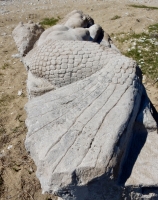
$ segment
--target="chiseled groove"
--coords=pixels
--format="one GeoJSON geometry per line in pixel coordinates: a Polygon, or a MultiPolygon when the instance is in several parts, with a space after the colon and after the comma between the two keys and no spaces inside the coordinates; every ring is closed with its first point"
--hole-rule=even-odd
{"type": "MultiPolygon", "coordinates": [[[[90,89],[97,84],[95,83],[94,83],[96,79],[94,80],[87,85],[83,87],[79,90],[69,95],[65,96],[62,98],[54,99],[53,101],[57,101],[56,100],[60,99],[64,99],[64,98],[69,96],[70,97],[76,93],[78,93],[84,89],[85,89],[81,94],[82,97],[82,93],[83,93],[90,89]],[[95,84],[90,87],[88,88],[85,88],[91,84],[95,84]]],[[[50,110],[42,114],[34,116],[35,117],[30,117],[29,120],[33,118],[35,118],[41,116],[50,112],[52,112],[52,110],[50,110]]],[[[73,100],[74,100],[79,96],[77,96],[75,97],[74,98],[73,100]]],[[[49,103],[52,102],[52,101],[47,102],[49,103]]]]}
{"type": "MultiPolygon", "coordinates": [[[[67,113],[68,113],[69,110],[66,112],[61,116],[46,124],[44,126],[37,130],[32,133],[33,134],[28,135],[28,137],[29,137],[33,135],[37,132],[41,130],[41,129],[54,122],[54,121],[59,119],[67,113]]],[[[82,100],[86,99],[89,95],[92,95],[90,94],[94,92],[99,88],[97,88],[93,91],[87,96],[83,99],[82,100]]],[[[95,85],[89,88],[90,89],[95,86],[95,85]]]]}
{"type": "MultiPolygon", "coordinates": [[[[46,124],[37,130],[32,133],[32,134],[27,137],[29,137],[33,135],[37,132],[41,130],[43,128],[57,120],[64,116],[65,114],[69,112],[69,108],[67,111],[68,112],[66,112],[62,115],[50,122],[46,124]]],[[[82,100],[86,99],[89,95],[90,97],[91,93],[95,92],[98,88],[95,89],[95,90],[90,93],[88,93],[90,94],[85,97],[85,98],[81,99],[80,103],[81,101],[82,103],[82,100]]],[[[78,106],[80,104],[79,102],[78,106]]],[[[92,87],[94,87],[93,85],[92,87]]]]}
{"type": "MultiPolygon", "coordinates": [[[[47,103],[49,103],[55,101],[59,99],[63,99],[66,97],[64,96],[68,97],[66,96],[71,96],[71,95],[76,93],[84,88],[95,81],[95,79],[89,83],[87,83],[89,84],[82,87],[82,88],[74,92],[71,93],[73,94],[63,96],[64,97],[59,97],[59,96],[55,99],[49,100],[51,101],[47,101],[47,103]]],[[[37,102],[39,101],[35,101],[34,103],[37,103],[33,106],[31,106],[31,108],[38,107],[38,106],[37,102]]],[[[64,90],[64,87],[63,89],[64,86],[60,88],[61,89],[64,90]]],[[[62,92],[61,90],[59,91],[62,92]]],[[[74,81],[74,83],[75,83],[75,82],[74,81]]],[[[70,85],[70,84],[69,83],[69,85],[70,85]]],[[[67,84],[67,86],[68,86],[68,85],[67,84]]],[[[40,99],[40,101],[41,101],[41,100],[40,99]]],[[[44,103],[45,103],[45,102],[44,101],[44,103]]]]}
{"type": "MultiPolygon", "coordinates": [[[[113,91],[106,101],[103,105],[97,112],[98,113],[95,113],[95,114],[88,122],[83,128],[85,128],[85,127],[93,117],[95,117],[96,114],[98,114],[99,111],[105,106],[107,102],[114,93],[116,88],[116,85],[114,89],[113,90],[113,91]]],[[[85,155],[82,159],[80,163],[78,164],[76,168],[81,164],[82,164],[83,159],[85,158],[88,153],[90,148],[88,148],[88,150],[85,155]]],[[[102,120],[98,128],[98,131],[99,129],[100,127],[103,122],[103,120],[102,120]]],[[[103,115],[104,120],[105,118],[109,112],[104,116],[103,115]]],[[[94,141],[95,140],[93,140],[90,146],[91,147],[94,141]]],[[[97,133],[97,131],[93,138],[95,138],[95,137],[97,133]]],[[[82,128],[82,130],[83,130],[83,129],[82,128]]]]}
{"type": "MultiPolygon", "coordinates": [[[[55,167],[52,173],[56,170],[57,166],[61,163],[62,160],[65,156],[69,150],[73,145],[77,139],[77,136],[81,134],[84,128],[89,122],[98,112],[96,112],[94,116],[90,119],[88,121],[82,128],[82,129],[77,135],[74,141],[70,146],[65,153],[61,158],[55,167]]],[[[109,85],[108,85],[102,93],[94,100],[93,101],[90,105],[86,107],[86,108],[77,118],[81,116],[81,115],[87,108],[88,107],[93,104],[93,102],[101,96],[105,91],[109,85]]],[[[60,139],[61,141],[61,139],[70,129],[69,127],[69,130],[65,133],[64,134],[60,139]]],[[[72,126],[74,125],[77,120],[78,119],[76,119],[73,125],[72,126]]],[[[46,156],[47,156],[49,152],[48,152],[47,152],[46,156]]],[[[104,106],[106,104],[105,102],[104,106]]],[[[50,151],[52,149],[48,150],[50,151]]],[[[54,144],[53,146],[55,146],[54,144]]],[[[114,89],[115,91],[115,88],[114,89]]],[[[110,96],[111,98],[111,95],[110,96]]]]}
{"type": "MultiPolygon", "coordinates": [[[[113,157],[114,153],[115,152],[113,152],[110,159],[109,160],[108,165],[107,163],[106,169],[108,169],[109,164],[113,157]]],[[[128,121],[126,128],[127,127],[128,127],[130,120],[129,118],[128,121]]],[[[135,102],[137,98],[136,96],[134,102],[135,102]]],[[[126,129],[124,129],[123,134],[125,130],[126,129]]],[[[139,95],[139,90],[138,93],[139,95]]],[[[139,86],[140,86],[140,85],[139,84],[139,86]]],[[[128,89],[128,88],[127,87],[127,89],[128,89]]],[[[133,112],[133,111],[132,110],[132,112],[133,112]]],[[[97,164],[97,163],[96,162],[96,164],[97,164]]]]}
{"type": "Polygon", "coordinates": [[[96,168],[97,163],[101,150],[101,146],[99,146],[99,150],[100,149],[96,159],[95,167],[93,168],[96,168]]]}
{"type": "MultiPolygon", "coordinates": [[[[62,99],[64,98],[70,96],[85,88],[85,87],[94,82],[95,80],[92,81],[92,82],[88,83],[88,85],[83,86],[81,89],[78,90],[78,91],[73,92],[70,95],[65,95],[65,96],[61,97],[58,96],[58,97],[49,101],[46,102],[49,103],[60,99],[62,99]]],[[[39,101],[35,101],[35,102],[33,102],[34,104],[33,106],[31,106],[31,108],[38,107],[38,104],[37,104],[39,101]]],[[[63,88],[60,88],[60,89],[63,89],[63,88]]],[[[59,91],[62,92],[62,91],[59,91]]],[[[49,92],[50,92],[50,91],[49,92]]],[[[48,93],[47,94],[48,94],[48,93]]],[[[41,100],[40,100],[41,101],[41,100]]],[[[44,103],[45,103],[45,102],[44,103]]]]}
{"type": "MultiPolygon", "coordinates": [[[[108,59],[108,55],[109,57],[108,53],[106,56],[107,56],[105,59],[104,57],[104,61],[107,61],[106,66],[109,64],[110,60],[111,59],[108,59]]],[[[97,73],[100,72],[97,76],[98,76],[103,73],[101,71],[103,68],[99,70],[98,69],[97,73]]],[[[61,99],[61,97],[59,97],[59,98],[48,101],[47,100],[48,103],[56,100],[61,99]]],[[[79,91],[83,89],[81,87],[81,89],[73,93],[73,94],[78,92],[79,91]]],[[[32,105],[32,108],[38,106],[36,103],[33,107],[32,105]]],[[[88,85],[94,82],[95,80],[91,82],[88,84],[88,85]]],[[[85,78],[85,79],[90,77],[91,76],[85,78]]],[[[94,75],[96,74],[93,74],[90,76],[94,75]]],[[[74,81],[73,85],[75,83],[74,81]]],[[[87,86],[86,84],[85,88],[87,86]]],[[[64,89],[62,86],[61,89],[63,88],[64,89]]],[[[65,98],[65,97],[66,96],[62,97],[65,98]]],[[[69,96],[71,95],[66,95],[69,96]]],[[[84,80],[84,79],[83,78],[83,80],[84,80]]],[[[76,82],[77,82],[77,81],[76,80],[76,82]]],[[[70,84],[69,83],[69,85],[70,85],[70,84]]],[[[83,86],[83,88],[84,88],[84,87],[83,86]]]]}
{"type": "Polygon", "coordinates": [[[63,136],[68,133],[68,132],[76,122],[77,121],[77,117],[78,118],[82,115],[83,111],[84,113],[86,109],[91,105],[92,105],[95,100],[99,98],[102,93],[106,90],[109,85],[107,85],[107,86],[99,96],[97,97],[87,106],[86,107],[79,115],[79,117],[78,115],[74,122],[64,134],[60,137],[56,143],[49,148],[45,156],[49,155],[48,154],[55,145],[59,142],[61,142],[59,141],[63,138],[61,137],[65,137],[63,136]]]}
{"type": "MultiPolygon", "coordinates": [[[[109,111],[107,114],[108,115],[111,110],[116,106],[121,99],[122,97],[129,88],[128,86],[123,93],[115,104],[109,111]]],[[[96,167],[99,157],[99,156],[101,152],[101,148],[100,147],[100,152],[99,152],[96,160],[95,167],[96,167]]],[[[104,120],[102,122],[102,125],[105,119],[104,117],[104,120]]],[[[98,133],[99,132],[99,128],[97,132],[98,133]]],[[[110,159],[108,163],[109,165],[109,163],[111,159],[110,159]]],[[[101,126],[100,127],[101,129],[101,126]]]]}
{"type": "MultiPolygon", "coordinates": [[[[42,114],[34,116],[29,118],[29,120],[33,118],[38,118],[36,117],[42,116],[48,113],[54,111],[52,110],[57,110],[57,106],[56,109],[53,109],[46,112],[42,114]]],[[[71,97],[73,95],[74,95],[74,93],[70,95],[65,96],[64,98],[70,96],[68,97],[71,97]]],[[[85,89],[83,93],[88,90],[92,88],[94,85],[91,86],[91,87],[86,90],[85,89]]],[[[76,97],[74,97],[73,101],[78,97],[77,95],[76,97]]],[[[78,91],[78,92],[84,89],[83,87],[82,89],[78,91]]],[[[59,98],[59,99],[63,99],[63,98],[59,98]]],[[[77,93],[76,91],[75,93],[77,93]]],[[[57,98],[56,100],[58,100],[57,98]]],[[[82,94],[81,93],[81,95],[82,95],[82,94]]],[[[54,99],[54,101],[55,101],[55,100],[54,99]]]]}
{"type": "MultiPolygon", "coordinates": [[[[93,73],[93,74],[87,77],[85,77],[84,79],[81,79],[82,80],[86,79],[87,78],[88,78],[93,75],[95,75],[95,73],[93,73]]],[[[109,62],[108,55],[108,54],[106,59],[108,61],[106,64],[107,66],[109,62]]],[[[104,69],[102,68],[98,70],[96,73],[102,70],[101,69],[104,69]]],[[[50,101],[51,102],[51,101],[57,100],[57,99],[55,99],[50,101]]],[[[36,107],[37,105],[35,105],[33,107],[36,107]]],[[[101,74],[101,71],[100,74],[97,75],[97,76],[101,74]]],[[[61,99],[60,97],[58,99],[61,99]]],[[[68,84],[69,86],[70,84],[68,84]]],[[[104,59],[105,60],[105,59],[104,59]]],[[[76,81],[77,82],[77,81],[76,81]]],[[[75,82],[74,83],[75,83],[75,82]]],[[[73,84],[73,83],[72,83],[73,84]]],[[[64,86],[63,86],[64,87],[64,86]]],[[[62,87],[61,87],[62,88],[62,87]]],[[[64,88],[63,88],[64,89],[64,88]]],[[[64,98],[64,97],[63,97],[64,98]]],[[[48,102],[49,102],[49,101],[48,102]]]]}

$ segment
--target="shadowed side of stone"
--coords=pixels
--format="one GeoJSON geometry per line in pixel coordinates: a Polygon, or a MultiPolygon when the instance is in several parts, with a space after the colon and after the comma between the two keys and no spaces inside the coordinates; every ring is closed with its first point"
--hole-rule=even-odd
{"type": "Polygon", "coordinates": [[[158,137],[157,132],[157,112],[148,98],[144,88],[142,97],[141,104],[133,129],[133,136],[131,142],[131,144],[127,158],[126,157],[120,180],[120,184],[125,185],[125,191],[124,198],[126,195],[130,199],[158,199],[158,191],[157,162],[158,153],[157,142],[158,137]]]}

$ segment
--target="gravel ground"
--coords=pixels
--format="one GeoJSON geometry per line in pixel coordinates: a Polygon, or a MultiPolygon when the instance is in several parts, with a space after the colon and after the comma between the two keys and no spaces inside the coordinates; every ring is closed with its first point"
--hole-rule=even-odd
{"type": "MultiPolygon", "coordinates": [[[[67,13],[75,9],[82,10],[94,18],[96,23],[100,24],[108,34],[134,31],[138,33],[144,31],[150,25],[158,22],[157,10],[143,9],[138,9],[130,7],[128,5],[135,1],[122,1],[124,0],[116,1],[107,0],[102,1],[78,0],[74,1],[54,0],[47,0],[43,1],[39,0],[15,1],[8,0],[4,1],[0,0],[0,117],[0,195],[0,199],[3,200],[9,199],[16,200],[55,200],[57,197],[50,197],[48,194],[42,195],[40,184],[35,175],[36,168],[33,162],[25,150],[24,145],[25,136],[27,132],[25,125],[26,114],[24,108],[27,101],[26,82],[27,74],[23,65],[18,58],[11,56],[18,53],[12,37],[12,31],[20,21],[26,22],[31,19],[35,22],[39,22],[46,17],[55,17],[60,16],[61,20],[67,13]],[[110,20],[117,15],[121,17],[115,20],[110,20]]],[[[158,97],[158,91],[151,82],[146,82],[147,91],[157,109],[158,107],[157,103],[158,97]]],[[[152,0],[152,5],[156,5],[156,1],[152,0]]],[[[114,38],[112,38],[115,44],[118,45],[114,38]]]]}

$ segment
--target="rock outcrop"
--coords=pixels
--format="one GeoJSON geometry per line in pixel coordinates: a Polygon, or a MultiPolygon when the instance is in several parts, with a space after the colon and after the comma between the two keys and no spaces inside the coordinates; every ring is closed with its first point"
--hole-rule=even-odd
{"type": "MultiPolygon", "coordinates": [[[[122,55],[117,49],[110,45],[110,37],[106,36],[107,40],[102,39],[104,33],[99,25],[94,24],[89,27],[83,27],[72,29],[72,28],[66,21],[64,25],[58,25],[47,30],[42,34],[38,41],[36,46],[25,56],[24,63],[28,70],[28,79],[27,83],[28,93],[30,98],[26,106],[27,116],[26,123],[28,130],[25,143],[26,148],[33,159],[37,167],[37,177],[39,178],[43,192],[54,194],[66,200],[103,200],[140,199],[158,199],[157,176],[157,160],[155,159],[158,155],[157,140],[157,128],[158,116],[146,93],[142,80],[141,70],[135,61],[122,55]],[[76,33],[80,35],[76,39],[72,39],[76,33]],[[88,30],[87,39],[82,37],[88,30]]],[[[81,12],[74,11],[75,18],[72,12],[67,20],[73,24],[77,13],[81,12]]]]}

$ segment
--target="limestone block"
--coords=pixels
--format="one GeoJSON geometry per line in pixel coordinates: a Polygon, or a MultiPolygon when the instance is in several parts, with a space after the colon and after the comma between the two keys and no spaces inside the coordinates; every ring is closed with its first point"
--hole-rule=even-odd
{"type": "MultiPolygon", "coordinates": [[[[136,62],[122,55],[116,51],[95,43],[74,41],[52,41],[35,48],[25,57],[31,74],[39,78],[41,77],[38,64],[43,55],[39,52],[53,52],[57,46],[61,46],[58,50],[58,57],[63,56],[61,60],[66,58],[75,51],[72,50],[78,48],[78,52],[74,56],[74,61],[80,59],[81,64],[76,72],[73,68],[71,76],[67,75],[62,81],[58,76],[59,72],[56,70],[54,82],[45,73],[50,71],[51,65],[42,63],[45,68],[42,78],[46,80],[52,85],[56,86],[56,89],[34,98],[29,101],[26,107],[27,113],[27,118],[26,123],[28,131],[25,143],[27,151],[29,151],[37,166],[37,177],[39,178],[43,192],[48,192],[69,200],[77,199],[88,200],[103,199],[103,195],[110,199],[120,199],[122,195],[122,190],[121,186],[117,184],[124,165],[124,159],[128,151],[126,150],[130,144],[133,131],[133,127],[137,116],[139,112],[143,92],[143,88],[140,77],[136,70],[137,66],[136,62]],[[91,72],[88,70],[84,71],[86,76],[83,80],[80,75],[83,69],[89,69],[94,66],[87,66],[87,61],[82,70],[82,56],[77,54],[81,51],[85,51],[85,55],[89,55],[83,59],[93,58],[97,53],[100,58],[97,66],[94,64],[96,71],[91,72]],[[117,74],[120,73],[122,68],[122,73],[126,72],[130,73],[130,76],[121,76],[123,83],[120,83],[117,74]],[[65,54],[65,48],[70,54],[65,54]]],[[[56,57],[50,53],[49,57],[56,61],[56,57]]],[[[60,67],[64,70],[68,60],[60,67]]],[[[66,75],[66,71],[62,72],[66,75]]]]}
{"type": "MultiPolygon", "coordinates": [[[[27,69],[29,69],[30,73],[37,77],[42,78],[46,80],[51,84],[56,87],[61,87],[64,85],[70,84],[74,82],[73,80],[76,80],[75,77],[82,79],[90,76],[104,67],[105,62],[107,67],[107,72],[108,73],[107,77],[111,78],[115,73],[115,78],[108,80],[114,83],[122,84],[127,81],[128,76],[123,73],[122,76],[121,81],[119,81],[117,73],[121,72],[122,65],[124,67],[128,64],[128,71],[130,68],[131,77],[132,77],[136,63],[130,59],[128,59],[116,51],[103,46],[96,43],[73,41],[54,41],[50,40],[41,45],[33,49],[33,50],[28,53],[24,60],[25,65],[27,69]],[[67,77],[66,82],[60,82],[60,78],[59,74],[69,74],[71,71],[71,74],[67,77]],[[98,53],[99,61],[97,62],[93,59],[98,53]],[[70,60],[73,67],[69,70],[69,66],[70,60]],[[119,61],[118,65],[115,69],[115,66],[117,62],[117,58],[119,61]],[[108,70],[113,69],[111,75],[108,70]],[[69,56],[73,54],[74,55],[73,59],[69,56]],[[110,58],[112,54],[115,59],[110,58]],[[78,51],[74,51],[75,48],[78,51]],[[82,52],[84,53],[84,58],[82,53],[82,52]],[[81,76],[82,73],[85,76],[81,76]],[[58,56],[54,53],[55,51],[58,56]],[[57,61],[60,60],[60,63],[57,61]]],[[[129,84],[132,84],[132,78],[130,83],[128,80],[129,84]]],[[[33,90],[29,86],[29,91],[33,90]]]]}
{"type": "Polygon", "coordinates": [[[93,43],[94,42],[100,43],[102,40],[104,36],[104,32],[101,26],[100,26],[96,24],[95,24],[90,27],[89,28],[90,35],[92,39],[93,43]]]}
{"type": "Polygon", "coordinates": [[[17,27],[13,30],[12,35],[14,39],[20,54],[22,55],[20,56],[25,56],[33,47],[36,42],[37,41],[44,30],[39,24],[36,24],[30,21],[29,22],[24,24],[25,23],[20,22],[17,27]]]}
{"type": "MultiPolygon", "coordinates": [[[[76,29],[69,28],[63,25],[56,25],[44,31],[40,37],[37,43],[37,46],[39,46],[48,40],[62,40],[71,41],[69,40],[76,41],[90,41],[100,43],[102,40],[104,36],[104,32],[100,26],[96,24],[95,24],[88,28],[74,28],[76,29]]],[[[110,44],[108,40],[107,42],[109,43],[106,45],[105,43],[105,46],[108,46],[110,47],[110,44]]],[[[101,43],[104,44],[104,42],[101,43]]]]}
{"type": "Polygon", "coordinates": [[[71,28],[64,29],[65,26],[61,25],[57,25],[57,26],[52,27],[43,32],[43,33],[39,39],[37,43],[37,46],[39,46],[45,42],[49,40],[59,40],[59,41],[63,40],[70,41],[70,40],[74,41],[78,40],[79,41],[91,41],[89,30],[82,28],[71,29],[71,28]],[[62,26],[63,28],[63,29],[61,28],[62,26]]]}
{"type": "Polygon", "coordinates": [[[80,27],[87,28],[88,28],[94,24],[94,20],[88,15],[83,13],[84,12],[77,10],[75,10],[71,12],[63,19],[63,24],[64,24],[69,27],[74,28],[80,27]]]}
{"type": "Polygon", "coordinates": [[[91,41],[95,42],[100,43],[104,36],[104,32],[100,26],[96,24],[94,24],[94,21],[90,16],[86,15],[81,11],[80,11],[75,10],[70,13],[69,13],[65,19],[65,21],[63,24],[59,24],[49,28],[50,29],[45,30],[41,36],[40,37],[37,43],[38,46],[42,44],[46,41],[51,39],[52,40],[71,40],[76,41],[74,40],[85,41],[91,41]]]}

